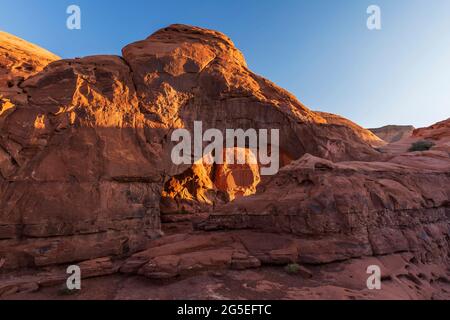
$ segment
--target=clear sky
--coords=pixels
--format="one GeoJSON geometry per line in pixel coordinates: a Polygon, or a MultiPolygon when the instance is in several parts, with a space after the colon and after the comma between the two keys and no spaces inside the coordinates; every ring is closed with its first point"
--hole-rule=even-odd
{"type": "Polygon", "coordinates": [[[65,58],[98,54],[119,54],[122,47],[131,42],[145,38],[158,29],[173,23],[183,23],[215,29],[227,34],[244,54],[251,69],[289,90],[311,109],[340,114],[366,127],[376,127],[388,124],[412,124],[420,128],[450,117],[450,0],[270,0],[191,0],[187,1],[119,0],[0,0],[0,29],[35,43],[65,58]],[[82,14],[82,30],[68,30],[66,26],[66,8],[72,4],[80,6],[82,14]],[[381,7],[382,30],[370,31],[366,28],[367,8],[371,3],[381,7]]]}

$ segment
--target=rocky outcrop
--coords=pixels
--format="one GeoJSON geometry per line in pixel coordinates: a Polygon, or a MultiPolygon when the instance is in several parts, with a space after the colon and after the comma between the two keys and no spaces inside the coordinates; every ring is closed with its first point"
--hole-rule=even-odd
{"type": "MultiPolygon", "coordinates": [[[[297,159],[307,152],[332,160],[371,159],[378,154],[350,128],[328,124],[324,119],[304,106],[292,95],[249,70],[242,55],[229,38],[219,32],[182,25],[172,25],[157,32],[145,40],[125,46],[122,56],[98,56],[56,61],[18,85],[25,98],[2,102],[0,153],[1,172],[0,183],[0,252],[6,259],[3,269],[24,266],[41,266],[96,258],[109,255],[122,256],[144,248],[149,240],[160,233],[160,199],[166,182],[188,170],[190,166],[175,166],[170,159],[172,147],[171,134],[175,128],[186,128],[192,132],[194,121],[203,121],[203,129],[280,129],[280,148],[283,159],[297,159]]],[[[247,177],[250,171],[226,166],[216,168],[213,179],[216,189],[225,191],[229,197],[252,192],[257,176],[247,177]]],[[[12,76],[9,63],[2,67],[12,76]]],[[[192,194],[201,194],[197,188],[192,194]]],[[[204,188],[209,184],[199,183],[204,188]]]]}
{"type": "Polygon", "coordinates": [[[173,25],[157,32],[145,40],[126,46],[123,50],[123,56],[130,66],[138,97],[140,110],[147,120],[158,126],[173,128],[185,127],[192,131],[194,121],[202,121],[204,130],[215,128],[223,131],[228,128],[255,129],[279,129],[282,153],[294,160],[307,152],[336,160],[357,158],[361,159],[374,157],[376,152],[347,127],[338,127],[326,124],[326,120],[303,105],[292,95],[269,81],[253,73],[249,70],[243,57],[228,37],[218,32],[184,25],[173,25]]]}
{"type": "MultiPolygon", "coordinates": [[[[63,279],[62,273],[40,274],[42,270],[80,261],[87,278],[120,272],[155,279],[181,278],[200,275],[206,271],[248,270],[267,265],[303,264],[297,268],[304,277],[319,282],[311,283],[312,293],[279,284],[278,289],[286,291],[280,298],[298,298],[318,295],[337,296],[351,293],[353,298],[366,298],[369,293],[349,290],[363,285],[367,263],[381,263],[389,291],[382,297],[415,296],[410,282],[425,291],[417,297],[433,298],[432,282],[448,282],[450,195],[449,184],[448,121],[414,133],[413,139],[432,139],[436,144],[430,151],[405,153],[404,145],[392,152],[391,144],[376,150],[372,147],[381,142],[361,127],[339,116],[311,111],[289,93],[249,70],[242,55],[229,38],[219,32],[183,25],[172,25],[143,40],[125,47],[122,56],[99,56],[55,61],[36,74],[17,82],[19,98],[1,87],[0,118],[0,271],[26,267],[41,271],[29,279],[0,277],[0,295],[34,291],[45,285],[60,283],[63,279]],[[194,121],[202,121],[203,129],[280,129],[281,170],[277,175],[260,177],[260,164],[216,164],[175,165],[171,160],[171,134],[177,128],[187,128],[192,134],[194,121]],[[184,226],[161,238],[161,214],[206,212],[211,212],[204,222],[195,220],[196,230],[179,232],[184,226]],[[342,270],[333,280],[320,277],[328,266],[342,270]],[[359,283],[348,280],[353,270],[359,283]]],[[[9,64],[3,63],[8,77],[15,75],[9,64]]],[[[164,221],[181,221],[168,214],[164,221]]]]}
{"type": "Polygon", "coordinates": [[[448,186],[450,182],[450,160],[448,155],[441,155],[441,162],[435,167],[423,158],[414,164],[402,165],[399,157],[393,162],[347,162],[335,163],[309,155],[305,156],[283,168],[279,174],[264,181],[258,188],[257,194],[216,209],[206,222],[199,225],[199,229],[208,230],[252,229],[268,232],[291,234],[302,238],[302,251],[304,263],[326,263],[364,256],[392,254],[405,251],[414,252],[421,261],[438,260],[448,264],[449,240],[450,190],[448,186]]]}
{"type": "Polygon", "coordinates": [[[328,124],[341,125],[349,128],[359,136],[362,140],[366,142],[370,145],[374,147],[379,147],[385,145],[387,140],[381,139],[380,137],[373,133],[373,129],[369,130],[364,128],[353,122],[345,118],[338,115],[333,114],[324,112],[315,112],[326,120],[328,124]]]}
{"type": "Polygon", "coordinates": [[[43,70],[51,62],[59,60],[59,57],[48,51],[5,32],[0,31],[0,92],[3,97],[23,102],[26,101],[26,96],[20,88],[20,83],[25,79],[43,70]]]}
{"type": "Polygon", "coordinates": [[[432,141],[434,145],[431,150],[438,150],[446,152],[450,152],[450,118],[445,120],[444,120],[433,125],[432,126],[415,130],[412,135],[413,138],[419,140],[427,140],[432,141]]]}
{"type": "Polygon", "coordinates": [[[389,143],[391,143],[399,141],[405,138],[406,138],[410,137],[415,129],[413,126],[390,125],[379,128],[375,128],[369,129],[371,132],[383,140],[389,143]]]}
{"type": "Polygon", "coordinates": [[[175,214],[179,213],[183,214],[190,213],[208,212],[212,210],[218,205],[227,203],[241,197],[248,196],[256,193],[256,187],[261,182],[260,170],[260,166],[257,162],[256,156],[248,149],[242,148],[224,149],[224,160],[226,160],[226,152],[233,153],[234,162],[232,164],[225,162],[222,164],[215,164],[209,165],[205,163],[201,163],[195,164],[182,174],[172,177],[165,185],[163,190],[160,209],[162,214],[175,214]],[[245,163],[243,164],[237,164],[237,158],[241,152],[245,163]]]}
{"type": "Polygon", "coordinates": [[[406,157],[409,159],[413,159],[423,164],[430,163],[430,158],[436,158],[436,155],[440,154],[447,155],[450,151],[450,119],[446,119],[431,126],[414,130],[409,136],[404,137],[400,140],[381,147],[379,150],[384,153],[402,157],[406,157]],[[415,143],[422,143],[425,142],[431,146],[430,151],[425,151],[419,154],[417,152],[412,154],[407,154],[415,143]],[[428,160],[424,159],[419,160],[419,155],[429,156],[428,160]]]}

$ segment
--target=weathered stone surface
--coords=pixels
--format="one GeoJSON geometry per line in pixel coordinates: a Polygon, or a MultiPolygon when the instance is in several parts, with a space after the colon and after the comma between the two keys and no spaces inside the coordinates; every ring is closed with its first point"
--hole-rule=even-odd
{"type": "Polygon", "coordinates": [[[0,102],[2,94],[6,98],[12,99],[15,102],[22,102],[26,101],[26,95],[20,87],[20,83],[25,79],[41,71],[50,63],[61,59],[52,53],[35,45],[21,39],[5,32],[0,31],[0,102]]]}
{"type": "Polygon", "coordinates": [[[240,148],[224,149],[224,163],[211,165],[204,163],[195,164],[182,174],[172,177],[165,185],[163,190],[160,209],[162,214],[172,214],[180,213],[185,214],[211,211],[218,205],[230,202],[240,197],[249,196],[256,193],[256,187],[261,182],[260,167],[254,154],[250,149],[240,148]],[[227,163],[226,158],[227,151],[234,157],[234,164],[227,163]],[[237,158],[240,154],[245,160],[245,164],[237,164],[237,158]]]}
{"type": "Polygon", "coordinates": [[[374,133],[373,129],[368,130],[368,129],[363,128],[357,124],[345,118],[338,115],[333,114],[324,112],[315,112],[326,120],[328,124],[341,125],[352,129],[361,139],[365,141],[370,145],[374,147],[379,147],[384,145],[388,142],[392,142],[389,140],[385,140],[381,138],[374,133]]]}
{"type": "MultiPolygon", "coordinates": [[[[417,129],[413,131],[407,136],[395,142],[389,144],[379,149],[386,154],[393,154],[399,156],[408,156],[409,160],[414,159],[417,165],[427,166],[433,158],[435,159],[439,157],[447,158],[450,149],[450,117],[429,127],[417,129]],[[417,152],[410,153],[409,150],[413,144],[420,141],[424,141],[431,142],[433,145],[429,151],[417,152]],[[418,156],[426,156],[423,158],[418,156]]],[[[438,164],[432,163],[433,167],[438,164]]]]}
{"type": "Polygon", "coordinates": [[[221,232],[184,234],[166,237],[158,241],[154,241],[152,246],[146,250],[138,253],[127,259],[119,271],[125,273],[136,273],[151,278],[172,278],[177,276],[190,275],[206,270],[223,269],[245,270],[259,267],[263,264],[270,265],[284,265],[299,261],[299,253],[302,244],[299,240],[289,236],[285,236],[269,233],[247,232],[234,231],[225,233],[221,232]]]}
{"type": "Polygon", "coordinates": [[[399,141],[406,138],[410,137],[415,129],[413,126],[388,125],[380,128],[375,128],[369,129],[369,130],[381,139],[386,142],[391,143],[399,141]]]}
{"type": "MultiPolygon", "coordinates": [[[[34,275],[28,274],[10,277],[4,276],[0,276],[0,298],[4,298],[10,295],[24,293],[35,292],[42,288],[49,287],[58,286],[62,288],[66,285],[68,275],[65,268],[57,266],[58,267],[52,267],[44,271],[40,270],[36,271],[34,275]]],[[[105,257],[92,260],[84,261],[78,264],[81,274],[80,273],[81,279],[85,279],[103,276],[107,276],[118,272],[120,265],[112,261],[110,257],[105,257]]]]}
{"type": "Polygon", "coordinates": [[[145,40],[129,45],[123,49],[123,55],[133,71],[133,78],[140,101],[140,108],[146,117],[164,125],[192,129],[194,121],[202,121],[204,130],[214,128],[223,130],[227,128],[256,129],[280,129],[283,152],[294,160],[306,152],[322,155],[334,159],[367,158],[376,154],[367,144],[360,140],[349,127],[328,125],[324,119],[304,106],[292,95],[265,79],[256,75],[249,70],[242,55],[234,46],[230,39],[219,32],[182,25],[172,25],[157,32],[145,40]]]}
{"type": "Polygon", "coordinates": [[[252,197],[239,199],[234,202],[218,208],[199,228],[207,230],[222,229],[251,229],[292,234],[304,239],[300,248],[300,261],[310,263],[323,263],[368,255],[383,255],[406,251],[416,252],[429,258],[445,259],[449,251],[449,244],[450,184],[449,165],[450,159],[446,156],[447,169],[443,172],[441,164],[434,168],[426,165],[426,159],[422,159],[423,167],[413,167],[390,162],[347,162],[335,163],[309,155],[305,156],[282,169],[278,175],[266,179],[258,188],[258,193],[252,197]]]}
{"type": "MultiPolygon", "coordinates": [[[[18,85],[27,98],[15,101],[13,108],[7,100],[2,100],[0,151],[0,252],[8,255],[7,266],[34,265],[68,262],[133,251],[145,244],[144,238],[158,234],[160,226],[160,200],[165,181],[188,170],[189,166],[175,166],[169,158],[173,144],[170,140],[171,130],[182,127],[192,130],[194,120],[203,121],[203,128],[281,129],[281,152],[286,159],[295,159],[307,152],[335,160],[364,159],[375,156],[376,152],[349,127],[332,125],[297,101],[292,95],[249,70],[242,55],[225,35],[215,31],[180,25],[172,25],[155,33],[147,39],[123,48],[123,56],[96,56],[79,59],[55,61],[42,70],[44,63],[38,64],[28,78],[18,85]],[[34,243],[53,248],[69,248],[44,254],[37,253],[34,243]],[[138,241],[138,245],[108,245],[116,236],[125,243],[138,241]],[[95,248],[99,245],[103,250],[87,250],[84,246],[95,248]],[[54,247],[55,239],[61,242],[54,247]],[[27,239],[34,239],[30,245],[27,239]]],[[[223,196],[233,198],[254,193],[259,178],[256,168],[237,168],[226,164],[216,168],[212,178],[214,185],[202,180],[207,174],[190,171],[186,182],[195,184],[188,194],[182,190],[175,212],[183,208],[183,201],[204,199],[210,207],[209,192],[219,203],[223,196]]],[[[1,65],[8,75],[15,75],[9,63],[1,65]]],[[[49,62],[57,58],[50,55],[38,61],[49,62]]],[[[29,47],[23,43],[24,49],[16,49],[18,55],[29,47]]],[[[2,94],[8,92],[1,86],[2,94]]]]}
{"type": "MultiPolygon", "coordinates": [[[[61,292],[61,283],[35,292],[18,292],[0,298],[5,299],[34,299],[95,300],[162,300],[171,299],[208,300],[239,299],[266,300],[319,299],[348,300],[387,299],[391,300],[406,299],[416,300],[421,299],[448,300],[450,277],[445,266],[434,264],[422,264],[409,253],[359,258],[319,266],[306,266],[312,276],[297,274],[288,274],[283,267],[263,267],[258,269],[238,270],[218,270],[210,272],[201,272],[169,281],[144,281],[141,276],[117,275],[82,280],[82,291],[67,296],[67,292],[61,292]],[[367,268],[370,264],[381,267],[381,290],[368,290],[367,285],[367,268]]],[[[31,287],[36,280],[36,277],[27,278],[23,276],[19,279],[13,279],[8,284],[29,281],[31,287]]]]}
{"type": "Polygon", "coordinates": [[[418,129],[413,132],[413,137],[418,140],[429,140],[435,143],[432,150],[437,151],[450,152],[450,117],[429,127],[423,128],[418,129]]]}
{"type": "MultiPolygon", "coordinates": [[[[249,70],[241,53],[226,36],[218,32],[184,25],[172,25],[157,32],[145,40],[125,46],[122,56],[99,56],[57,61],[34,68],[14,85],[16,96],[0,85],[0,266],[2,272],[23,267],[38,268],[90,260],[82,264],[88,275],[94,276],[115,273],[118,268],[110,259],[126,259],[120,272],[160,279],[198,275],[209,270],[245,270],[265,265],[346,263],[352,259],[364,261],[386,258],[385,265],[417,262],[417,270],[433,264],[440,268],[439,277],[445,277],[449,254],[450,176],[448,121],[415,132],[411,138],[374,150],[380,141],[361,127],[339,116],[313,112],[284,90],[249,70]],[[194,121],[202,121],[204,129],[280,129],[281,172],[274,176],[260,178],[258,165],[174,165],[170,158],[172,148],[171,133],[178,128],[185,128],[192,132],[194,121]],[[161,210],[165,213],[212,211],[212,215],[192,233],[174,234],[157,239],[161,234],[161,210]],[[411,142],[430,138],[436,145],[427,152],[405,153],[411,142]],[[397,254],[411,255],[399,261],[397,254]]],[[[13,282],[1,287],[8,295],[35,289],[39,286],[59,284],[63,278],[60,273],[19,283],[13,282]]],[[[341,288],[322,279],[329,296],[343,295],[341,288]]],[[[16,76],[9,64],[0,61],[5,78],[16,76]]],[[[290,286],[287,297],[302,297],[308,294],[290,286]]],[[[278,284],[270,285],[266,282],[257,284],[256,290],[269,290],[278,284]]],[[[391,274],[416,279],[420,272],[391,274]]],[[[390,289],[394,292],[403,283],[399,279],[390,289]]],[[[425,292],[436,292],[424,286],[425,292]]]]}

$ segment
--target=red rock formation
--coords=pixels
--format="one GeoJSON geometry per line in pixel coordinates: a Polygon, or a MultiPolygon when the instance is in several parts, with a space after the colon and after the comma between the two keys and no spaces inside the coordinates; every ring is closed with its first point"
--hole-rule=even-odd
{"type": "Polygon", "coordinates": [[[450,152],[450,118],[443,121],[437,123],[429,127],[415,130],[412,135],[414,139],[421,140],[431,140],[434,144],[432,150],[440,150],[450,152]]]}
{"type": "Polygon", "coordinates": [[[184,127],[192,129],[194,120],[203,121],[203,131],[211,128],[222,129],[229,128],[280,129],[283,152],[294,160],[306,152],[337,160],[371,158],[377,153],[357,137],[350,128],[327,125],[324,119],[301,104],[294,96],[267,80],[251,72],[247,67],[243,56],[234,46],[230,39],[219,32],[182,25],[173,25],[155,33],[147,39],[127,46],[123,50],[124,58],[130,65],[139,100],[139,107],[144,117],[156,126],[173,128],[184,127]]]}
{"type": "MultiPolygon", "coordinates": [[[[216,166],[214,181],[218,189],[226,193],[231,201],[238,198],[255,194],[257,185],[261,182],[260,171],[260,166],[257,161],[257,156],[249,149],[239,149],[237,148],[233,150],[225,150],[224,153],[230,152],[233,159],[234,157],[233,165],[226,162],[216,166]],[[237,164],[240,152],[245,159],[245,164],[237,164]]],[[[225,154],[223,159],[226,159],[225,154]]]]}
{"type": "Polygon", "coordinates": [[[22,81],[30,76],[42,71],[49,63],[60,59],[59,57],[35,45],[0,30],[0,83],[1,93],[4,97],[24,101],[26,98],[19,86],[22,81]]]}
{"type": "Polygon", "coordinates": [[[390,162],[347,162],[335,163],[309,155],[305,156],[282,169],[278,175],[269,178],[258,187],[258,193],[252,197],[239,199],[235,202],[219,208],[200,227],[207,230],[222,229],[252,229],[270,232],[292,234],[301,238],[300,261],[304,263],[325,263],[370,255],[384,255],[407,251],[416,253],[419,259],[423,262],[438,260],[448,264],[449,236],[450,191],[448,187],[450,180],[450,160],[447,155],[445,168],[431,168],[426,165],[413,167],[390,162]]]}
{"type": "Polygon", "coordinates": [[[340,125],[348,127],[354,131],[362,140],[366,142],[370,145],[374,147],[379,147],[385,145],[387,140],[385,140],[376,135],[371,131],[367,129],[363,128],[357,124],[349,120],[338,115],[333,114],[324,112],[315,112],[326,120],[328,124],[340,125]]]}
{"type": "MultiPolygon", "coordinates": [[[[21,83],[19,88],[28,95],[26,100],[17,102],[13,112],[1,112],[1,152],[2,173],[0,193],[0,232],[1,246],[8,253],[5,266],[42,265],[88,259],[110,254],[119,255],[142,248],[149,237],[159,231],[159,199],[165,181],[189,168],[174,166],[170,160],[170,134],[174,128],[192,128],[194,120],[202,120],[205,128],[261,128],[280,129],[282,152],[294,160],[307,152],[335,160],[368,158],[377,154],[348,128],[327,125],[325,120],[298,102],[292,95],[249,70],[242,55],[225,35],[214,31],[175,24],[157,32],[146,40],[124,47],[123,57],[101,56],[53,62],[44,70],[21,83]]],[[[220,182],[218,186],[227,189],[229,184],[220,182]]],[[[216,181],[224,180],[219,172],[216,181]]]]}
{"type": "MultiPolygon", "coordinates": [[[[141,250],[126,261],[120,270],[156,278],[172,277],[212,268],[252,268],[266,263],[283,264],[294,262],[319,264],[367,256],[392,255],[406,251],[421,263],[436,262],[440,267],[448,265],[449,167],[448,155],[442,150],[413,154],[380,154],[370,146],[378,140],[356,125],[338,116],[323,116],[308,109],[289,93],[249,70],[242,55],[225,35],[214,31],[182,25],[173,25],[157,32],[145,40],[125,46],[122,56],[99,56],[53,62],[40,72],[18,84],[22,99],[1,100],[0,120],[0,268],[41,267],[106,257],[124,257],[141,250]],[[256,166],[215,165],[177,166],[171,162],[170,155],[173,145],[170,138],[174,129],[186,128],[192,132],[194,121],[203,121],[203,129],[279,129],[283,168],[277,176],[263,178],[254,195],[244,198],[239,196],[253,194],[260,179],[256,166]],[[151,240],[160,234],[160,207],[170,212],[210,210],[215,211],[207,221],[199,224],[200,231],[158,240],[151,240]],[[206,229],[257,229],[266,233],[237,232],[202,234],[206,229]],[[285,233],[277,237],[272,232],[285,233]],[[235,197],[236,201],[224,204],[235,197]]],[[[109,259],[85,263],[93,273],[115,270],[109,259]]],[[[13,74],[5,63],[6,78],[13,74]]]]}
{"type": "Polygon", "coordinates": [[[223,204],[243,196],[248,196],[256,193],[256,188],[261,180],[259,169],[255,155],[248,149],[242,149],[237,148],[228,150],[234,154],[235,160],[233,165],[226,162],[226,153],[228,149],[224,149],[224,157],[225,163],[209,165],[205,163],[195,164],[182,174],[173,177],[166,183],[162,194],[161,207],[161,213],[166,214],[189,213],[208,212],[214,209],[216,205],[223,204]],[[237,164],[236,158],[239,152],[243,152],[246,164],[237,164]]]}
{"type": "Polygon", "coordinates": [[[418,154],[404,154],[409,151],[413,144],[422,141],[428,141],[432,143],[431,151],[425,151],[422,155],[428,155],[439,154],[439,152],[443,152],[444,158],[450,151],[450,119],[448,119],[437,123],[429,127],[414,130],[409,136],[404,137],[400,140],[394,142],[380,148],[381,151],[385,153],[406,156],[410,158],[417,159],[418,154]]]}
{"type": "Polygon", "coordinates": [[[383,140],[389,143],[391,143],[399,141],[406,138],[410,137],[415,129],[413,126],[388,125],[380,128],[378,128],[368,129],[372,132],[377,136],[383,140]]]}

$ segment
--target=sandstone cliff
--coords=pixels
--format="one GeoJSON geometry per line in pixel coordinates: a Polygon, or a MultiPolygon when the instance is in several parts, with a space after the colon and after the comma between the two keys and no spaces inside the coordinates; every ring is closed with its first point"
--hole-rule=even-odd
{"type": "MultiPolygon", "coordinates": [[[[448,278],[450,169],[447,121],[414,133],[417,139],[433,139],[437,145],[429,151],[409,153],[400,148],[391,153],[389,145],[380,152],[372,147],[382,142],[361,127],[339,116],[313,112],[289,93],[249,70],[243,56],[227,36],[215,31],[183,25],[173,25],[158,31],[146,39],[124,47],[122,56],[97,56],[62,61],[50,55],[46,63],[38,64],[13,85],[17,93],[12,96],[7,84],[1,87],[0,141],[0,267],[2,271],[25,267],[37,268],[94,259],[85,263],[89,276],[119,272],[139,274],[151,278],[170,278],[211,269],[246,269],[268,264],[300,263],[318,265],[358,259],[380,259],[414,268],[414,275],[402,269],[400,276],[416,279],[429,264],[437,267],[426,275],[426,285],[448,278]],[[176,128],[185,128],[192,132],[194,121],[203,121],[203,128],[280,129],[281,170],[276,176],[260,177],[258,165],[174,165],[169,157],[172,149],[171,134],[176,128]],[[161,237],[161,208],[163,213],[212,212],[209,217],[197,224],[197,230],[161,237]]],[[[1,60],[3,79],[15,78],[14,64],[1,60]]],[[[18,41],[23,48],[11,49],[9,59],[16,61],[29,45],[18,41]]],[[[20,290],[24,283],[4,285],[5,290],[20,290]]],[[[53,280],[39,277],[32,279],[39,285],[53,280]]],[[[435,289],[430,289],[426,297],[432,297],[435,289]]]]}
{"type": "MultiPolygon", "coordinates": [[[[157,32],[145,40],[125,46],[122,56],[98,56],[53,62],[40,72],[18,84],[26,99],[14,100],[0,119],[2,173],[0,183],[0,246],[7,256],[5,267],[44,265],[74,261],[108,255],[122,255],[142,248],[148,239],[158,234],[160,229],[160,199],[166,180],[190,170],[188,166],[174,166],[170,160],[171,132],[178,127],[192,130],[194,120],[203,121],[204,128],[279,129],[282,158],[297,159],[307,153],[333,160],[370,159],[378,154],[350,128],[328,124],[322,117],[308,109],[289,93],[249,70],[242,55],[229,38],[219,32],[182,25],[172,25],[157,32]]],[[[217,175],[219,189],[231,190],[223,178],[217,175]]],[[[24,53],[30,45],[19,42],[23,47],[10,52],[24,53]]],[[[10,64],[3,64],[9,78],[14,75],[10,64]]],[[[43,64],[33,68],[42,70],[43,64]]]]}

